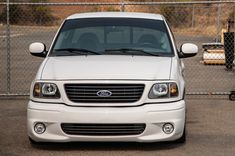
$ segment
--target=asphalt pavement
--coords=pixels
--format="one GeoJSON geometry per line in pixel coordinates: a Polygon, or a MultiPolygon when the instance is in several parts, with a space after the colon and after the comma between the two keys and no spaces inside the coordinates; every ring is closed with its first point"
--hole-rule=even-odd
{"type": "Polygon", "coordinates": [[[129,156],[133,155],[138,156],[142,155],[146,156],[150,155],[155,156],[220,156],[234,156],[235,150],[235,112],[235,101],[229,101],[227,96],[211,96],[186,96],[187,108],[187,140],[185,144],[167,143],[126,143],[116,142],[109,143],[81,142],[73,143],[51,144],[32,146],[28,140],[26,126],[26,112],[28,98],[15,98],[11,99],[7,98],[1,98],[0,103],[0,156],[32,156],[37,155],[42,156],[46,155],[51,156],[76,156],[80,155],[85,156],[129,156]]]}

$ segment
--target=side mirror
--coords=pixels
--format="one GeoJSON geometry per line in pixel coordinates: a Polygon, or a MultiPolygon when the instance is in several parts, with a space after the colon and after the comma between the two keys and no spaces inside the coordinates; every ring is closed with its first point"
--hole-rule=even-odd
{"type": "Polygon", "coordinates": [[[36,43],[31,43],[29,47],[29,52],[30,50],[31,55],[39,57],[46,57],[47,53],[46,49],[46,45],[42,43],[38,42],[34,42],[36,43]]]}
{"type": "Polygon", "coordinates": [[[194,44],[190,43],[186,43],[182,45],[181,44],[179,55],[180,58],[184,58],[191,57],[195,56],[198,52],[198,46],[194,44]]]}

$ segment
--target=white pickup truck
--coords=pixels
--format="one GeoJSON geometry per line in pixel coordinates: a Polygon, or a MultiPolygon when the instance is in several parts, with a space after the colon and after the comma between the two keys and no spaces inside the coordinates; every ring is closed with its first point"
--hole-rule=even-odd
{"type": "Polygon", "coordinates": [[[172,141],[185,142],[185,121],[186,107],[184,99],[185,89],[185,83],[183,75],[184,65],[181,58],[191,57],[197,54],[198,48],[196,45],[188,43],[183,44],[179,50],[177,50],[173,35],[163,15],[140,13],[116,12],[100,12],[98,13],[89,13],[75,14],[68,17],[63,23],[57,33],[52,43],[51,47],[47,50],[45,44],[37,42],[31,44],[29,48],[32,55],[40,57],[45,57],[31,86],[30,99],[28,106],[27,115],[28,133],[31,143],[51,142],[94,141],[123,141],[146,142],[172,141]]]}

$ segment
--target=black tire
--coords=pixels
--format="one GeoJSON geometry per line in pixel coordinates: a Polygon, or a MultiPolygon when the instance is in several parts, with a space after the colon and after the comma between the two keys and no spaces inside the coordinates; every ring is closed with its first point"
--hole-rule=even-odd
{"type": "Polygon", "coordinates": [[[29,137],[30,144],[33,145],[42,145],[42,142],[37,142],[31,138],[29,137]]]}
{"type": "Polygon", "coordinates": [[[184,128],[184,131],[182,136],[178,139],[173,142],[177,143],[181,143],[182,144],[186,142],[186,128],[184,128]]]}
{"type": "Polygon", "coordinates": [[[234,101],[235,101],[235,92],[231,92],[229,96],[229,100],[234,101]]]}

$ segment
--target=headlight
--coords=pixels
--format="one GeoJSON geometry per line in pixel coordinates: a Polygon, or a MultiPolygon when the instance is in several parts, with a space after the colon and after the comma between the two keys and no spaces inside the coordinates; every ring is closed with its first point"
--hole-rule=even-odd
{"type": "Polygon", "coordinates": [[[178,88],[176,83],[172,82],[173,83],[157,83],[153,85],[150,91],[149,96],[150,99],[161,98],[169,98],[178,96],[178,88]]]}
{"type": "Polygon", "coordinates": [[[42,85],[42,94],[45,95],[50,96],[54,96],[56,94],[57,90],[57,86],[54,84],[48,84],[50,83],[46,84],[48,83],[42,85]]]}
{"type": "Polygon", "coordinates": [[[37,98],[60,98],[60,94],[57,86],[55,85],[57,84],[49,83],[35,83],[33,90],[33,96],[37,98]]]}
{"type": "Polygon", "coordinates": [[[154,95],[158,97],[167,95],[168,93],[168,85],[166,84],[155,84],[153,87],[152,91],[154,95]]]}

